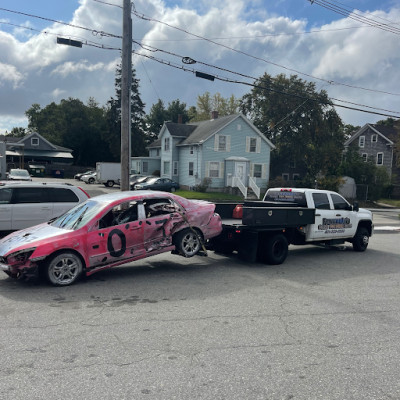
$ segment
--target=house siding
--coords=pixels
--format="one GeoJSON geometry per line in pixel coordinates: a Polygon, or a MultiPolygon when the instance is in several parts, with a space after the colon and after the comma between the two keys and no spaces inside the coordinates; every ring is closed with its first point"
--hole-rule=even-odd
{"type": "Polygon", "coordinates": [[[200,146],[181,146],[183,147],[178,147],[179,151],[179,182],[181,186],[193,187],[201,183],[202,159],[202,152],[200,146]],[[189,176],[189,162],[193,162],[193,176],[189,176]],[[190,154],[190,147],[193,147],[193,154],[190,154]]]}
{"type": "Polygon", "coordinates": [[[367,160],[373,162],[375,165],[377,162],[378,153],[383,153],[383,163],[381,166],[385,167],[390,177],[392,173],[393,155],[393,148],[385,138],[378,134],[372,128],[368,126],[365,130],[363,130],[357,138],[350,143],[350,147],[356,148],[360,155],[367,154],[367,160]],[[364,143],[364,147],[360,147],[360,142],[359,137],[361,136],[365,137],[364,143]],[[372,136],[375,135],[377,139],[376,142],[372,142],[372,136]]]}
{"type": "Polygon", "coordinates": [[[218,162],[223,163],[224,173],[222,177],[216,178],[211,178],[211,188],[221,188],[226,186],[225,178],[230,174],[234,175],[234,163],[226,163],[225,160],[230,157],[241,157],[248,160],[246,168],[246,175],[249,175],[253,164],[263,164],[264,177],[260,178],[254,178],[258,186],[264,189],[267,187],[269,179],[270,151],[270,147],[252,128],[241,116],[221,130],[218,134],[230,137],[228,151],[216,151],[215,146],[215,135],[211,136],[203,145],[202,170],[201,169],[202,176],[207,176],[206,171],[206,161],[211,162],[218,162]],[[246,152],[246,145],[248,142],[248,138],[253,138],[260,139],[257,145],[257,152],[246,152]]]}

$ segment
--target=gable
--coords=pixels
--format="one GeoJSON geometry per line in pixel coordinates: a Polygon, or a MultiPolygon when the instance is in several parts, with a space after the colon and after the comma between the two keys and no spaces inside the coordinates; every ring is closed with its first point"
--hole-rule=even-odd
{"type": "Polygon", "coordinates": [[[376,134],[389,144],[393,145],[393,143],[387,136],[382,133],[382,131],[386,131],[386,130],[382,128],[391,128],[378,125],[368,124],[366,124],[356,132],[344,143],[345,147],[349,146],[349,145],[361,136],[368,134],[370,130],[372,134],[376,134]]]}

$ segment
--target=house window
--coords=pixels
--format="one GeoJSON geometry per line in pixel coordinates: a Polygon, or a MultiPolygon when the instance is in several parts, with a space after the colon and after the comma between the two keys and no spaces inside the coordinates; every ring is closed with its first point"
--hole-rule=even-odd
{"type": "Polygon", "coordinates": [[[285,181],[289,181],[289,174],[287,173],[283,173],[282,175],[282,179],[285,181]]]}
{"type": "Polygon", "coordinates": [[[289,167],[292,169],[296,168],[296,164],[295,160],[291,160],[289,164],[289,167]]]}
{"type": "Polygon", "coordinates": [[[194,162],[189,162],[189,166],[188,170],[189,172],[188,171],[189,176],[193,176],[194,174],[194,162]]]}
{"type": "Polygon", "coordinates": [[[164,141],[164,149],[165,151],[169,151],[170,149],[170,138],[165,138],[164,141]]]}
{"type": "Polygon", "coordinates": [[[378,139],[378,135],[377,134],[373,134],[371,137],[371,143],[375,143],[379,140],[376,139],[378,139]]]}
{"type": "Polygon", "coordinates": [[[31,145],[34,146],[38,146],[39,144],[39,138],[35,137],[31,138],[31,145]]]}
{"type": "Polygon", "coordinates": [[[383,165],[383,153],[381,152],[379,153],[377,153],[377,159],[376,164],[379,165],[383,165]]]}
{"type": "Polygon", "coordinates": [[[168,175],[170,174],[170,162],[168,161],[164,161],[163,166],[163,170],[164,170],[163,174],[168,175]]]}
{"type": "Polygon", "coordinates": [[[142,172],[143,174],[147,174],[148,172],[148,161],[143,161],[142,164],[142,172]]]}
{"type": "Polygon", "coordinates": [[[359,139],[359,146],[360,148],[364,148],[365,144],[365,136],[360,136],[359,139]]]}
{"type": "Polygon", "coordinates": [[[239,132],[242,128],[241,124],[237,124],[237,129],[239,132]]]}
{"type": "Polygon", "coordinates": [[[362,158],[363,162],[367,162],[368,156],[368,154],[366,153],[362,153],[362,158]]]}
{"type": "Polygon", "coordinates": [[[194,147],[192,146],[190,146],[190,154],[193,155],[194,153],[194,147]]]}
{"type": "Polygon", "coordinates": [[[209,167],[209,177],[214,178],[219,178],[220,164],[219,162],[210,162],[209,167]]]}
{"type": "Polygon", "coordinates": [[[257,149],[257,139],[255,138],[250,138],[249,145],[249,152],[251,153],[255,153],[257,149]]]}
{"type": "Polygon", "coordinates": [[[160,150],[158,147],[156,150],[156,156],[160,156],[160,150]]]}
{"type": "Polygon", "coordinates": [[[261,178],[262,176],[262,164],[254,164],[254,168],[253,175],[254,178],[261,178]]]}
{"type": "Polygon", "coordinates": [[[226,151],[226,136],[222,135],[219,135],[218,140],[218,151],[226,151]]]}
{"type": "Polygon", "coordinates": [[[174,161],[173,164],[173,175],[176,176],[178,175],[178,161],[174,161]]]}
{"type": "Polygon", "coordinates": [[[293,180],[296,181],[300,179],[300,175],[298,173],[294,173],[296,174],[293,174],[293,180]]]}

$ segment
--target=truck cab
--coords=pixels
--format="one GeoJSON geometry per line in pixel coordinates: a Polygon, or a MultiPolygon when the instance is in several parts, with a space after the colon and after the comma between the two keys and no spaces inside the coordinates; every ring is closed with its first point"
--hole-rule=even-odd
{"type": "Polygon", "coordinates": [[[363,242],[368,244],[368,238],[373,234],[372,213],[368,210],[359,208],[357,204],[351,205],[346,199],[336,192],[325,190],[297,188],[271,188],[266,193],[264,197],[264,201],[271,201],[278,202],[282,204],[294,204],[300,207],[315,208],[315,220],[313,224],[309,224],[304,227],[305,238],[305,242],[324,242],[338,240],[342,240],[352,241],[360,231],[364,232],[363,238],[363,242]]]}

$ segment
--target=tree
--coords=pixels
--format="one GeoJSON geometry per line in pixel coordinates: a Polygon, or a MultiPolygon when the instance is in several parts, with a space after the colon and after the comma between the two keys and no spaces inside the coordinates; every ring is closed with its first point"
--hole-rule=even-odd
{"type": "Polygon", "coordinates": [[[380,167],[376,165],[370,160],[365,162],[360,155],[355,147],[350,146],[344,156],[343,160],[339,166],[338,173],[344,176],[350,176],[359,184],[368,186],[368,198],[372,200],[376,200],[380,198],[383,193],[385,188],[390,184],[390,179],[385,168],[380,167]]]}
{"type": "Polygon", "coordinates": [[[344,134],[342,121],[334,109],[325,91],[317,91],[314,83],[305,81],[292,74],[288,79],[283,73],[273,78],[266,73],[257,80],[251,92],[243,96],[240,107],[241,111],[250,118],[258,129],[277,147],[271,156],[271,175],[276,176],[281,174],[284,167],[290,163],[295,164],[297,169],[304,171],[306,179],[305,184],[313,185],[318,176],[334,175],[340,163],[344,140],[344,134]]]}
{"type": "Polygon", "coordinates": [[[167,119],[167,112],[161,99],[159,99],[157,103],[153,104],[148,115],[145,118],[148,135],[149,139],[153,141],[156,139],[164,123],[167,119]]]}
{"type": "Polygon", "coordinates": [[[107,145],[102,139],[102,133],[105,129],[105,121],[102,109],[98,107],[94,99],[89,99],[87,106],[77,99],[70,98],[61,100],[59,104],[51,103],[42,109],[36,103],[25,113],[28,117],[28,125],[30,129],[36,131],[45,138],[54,144],[69,148],[73,150],[75,164],[85,166],[93,166],[99,160],[111,161],[107,145]]]}
{"type": "Polygon", "coordinates": [[[9,134],[7,135],[13,137],[17,137],[21,138],[27,135],[27,129],[22,127],[13,127],[9,134]]]}
{"type": "Polygon", "coordinates": [[[232,95],[231,97],[227,98],[222,97],[220,93],[216,93],[212,96],[207,90],[203,95],[199,95],[197,99],[197,103],[196,112],[191,120],[196,121],[207,120],[211,118],[211,111],[217,111],[219,116],[224,116],[234,114],[238,112],[240,102],[232,95]]]}
{"type": "MultiPolygon", "coordinates": [[[[146,134],[146,130],[144,104],[141,99],[139,89],[139,81],[136,77],[136,71],[132,68],[131,101],[131,156],[141,156],[146,154],[146,146],[151,142],[150,137],[146,134]]],[[[116,94],[116,98],[111,98],[107,103],[105,109],[107,125],[107,132],[104,138],[109,145],[113,157],[120,160],[121,138],[121,86],[122,76],[121,65],[118,65],[116,71],[115,86],[116,94]]]]}

